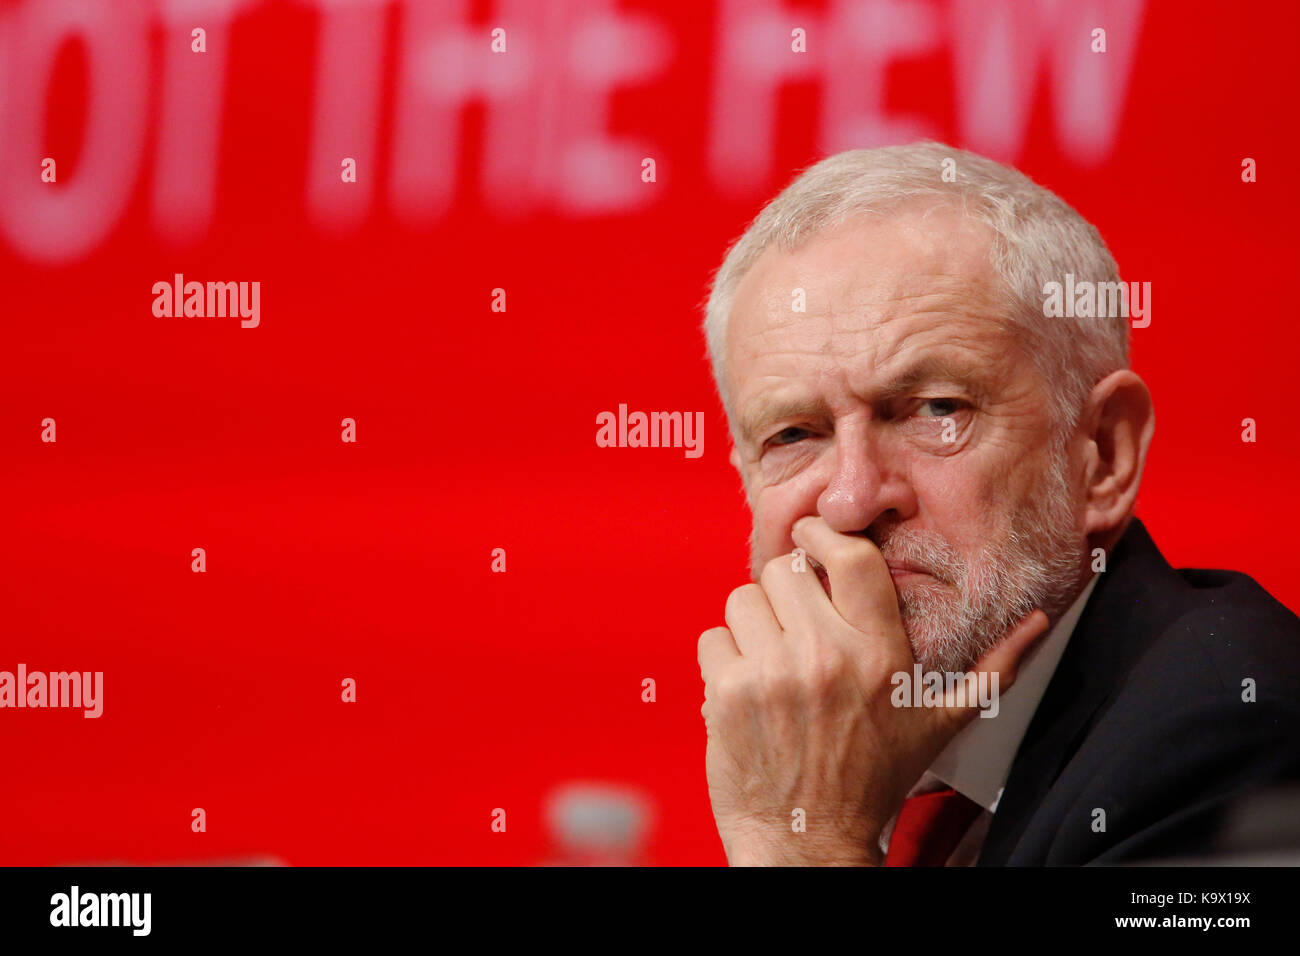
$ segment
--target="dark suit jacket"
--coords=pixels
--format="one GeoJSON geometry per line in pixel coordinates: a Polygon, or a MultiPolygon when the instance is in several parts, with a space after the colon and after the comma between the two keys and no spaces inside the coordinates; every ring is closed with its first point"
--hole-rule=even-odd
{"type": "Polygon", "coordinates": [[[1300,780],[1300,620],[1249,577],[1232,571],[1172,569],[1140,522],[1134,519],[1112,552],[1018,750],[977,864],[982,866],[1107,864],[1212,854],[1223,807],[1236,798],[1278,782],[1300,780]],[[1243,702],[1245,678],[1255,681],[1255,703],[1243,702]],[[1104,833],[1095,830],[1096,810],[1104,811],[1104,833]]]}

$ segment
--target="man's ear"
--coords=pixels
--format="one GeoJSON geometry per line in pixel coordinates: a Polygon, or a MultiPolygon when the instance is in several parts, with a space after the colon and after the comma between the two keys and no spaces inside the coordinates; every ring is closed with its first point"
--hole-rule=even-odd
{"type": "Polygon", "coordinates": [[[1134,507],[1148,450],[1154,433],[1155,419],[1152,399],[1146,384],[1132,370],[1124,369],[1112,373],[1096,385],[1090,394],[1081,420],[1085,438],[1085,530],[1090,538],[1109,539],[1113,532],[1125,525],[1134,507]]]}

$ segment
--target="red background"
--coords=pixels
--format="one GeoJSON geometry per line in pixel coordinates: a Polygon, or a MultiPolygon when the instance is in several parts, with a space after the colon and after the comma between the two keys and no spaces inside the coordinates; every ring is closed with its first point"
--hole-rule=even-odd
{"type": "MultiPolygon", "coordinates": [[[[577,778],[628,783],[650,796],[656,811],[645,859],[654,863],[722,863],[707,799],[696,636],[720,621],[725,594],[746,579],[748,523],[697,330],[707,281],[729,242],[795,171],[826,154],[816,126],[823,86],[811,77],[782,87],[770,176],[733,196],[709,174],[707,130],[719,63],[718,6],[691,1],[614,5],[657,22],[670,40],[665,68],[609,95],[606,133],[649,144],[659,174],[643,207],[589,215],[551,206],[504,218],[483,202],[485,105],[464,109],[455,200],[448,211],[414,224],[395,214],[384,187],[395,66],[386,46],[371,206],[358,226],[331,231],[315,227],[304,199],[320,12],[305,3],[251,3],[228,34],[214,217],[186,242],[159,234],[150,211],[165,33],[147,4],[148,130],[123,213],[89,251],[45,260],[0,241],[0,443],[5,498],[0,669],[104,671],[104,716],[86,721],[77,710],[0,710],[0,863],[184,862],[262,856],[294,864],[535,863],[551,852],[541,807],[551,788],[577,778]],[[245,330],[235,320],[154,318],[151,285],[177,272],[199,280],[261,280],[262,325],[245,330]],[[622,403],[643,410],[706,410],[705,454],[596,447],[594,415],[622,403]],[[357,419],[358,443],[339,441],[341,418],[357,419]],[[190,572],[191,548],[207,549],[207,574],[190,572]],[[340,702],[340,680],[357,679],[358,703],[340,702]],[[57,419],[58,443],[40,442],[42,418],[57,419]],[[494,547],[507,549],[508,573],[489,572],[494,547]],[[190,832],[192,808],[207,810],[207,833],[190,832]],[[490,832],[491,811],[507,809],[507,833],[490,832]],[[507,289],[508,312],[489,310],[495,287],[507,289]],[[642,678],[657,680],[657,702],[641,702],[642,678]]],[[[1159,426],[1137,510],[1173,564],[1244,569],[1291,607],[1298,608],[1293,413],[1296,236],[1295,3],[1140,3],[1135,49],[1113,143],[1098,162],[1063,147],[1044,65],[1021,147],[1006,157],[1097,223],[1128,279],[1153,283],[1152,325],[1134,332],[1133,363],[1155,394],[1159,426]],[[1258,421],[1258,443],[1241,442],[1242,418],[1258,421]],[[1258,160],[1258,183],[1240,181],[1245,156],[1258,160]]],[[[924,117],[945,140],[964,146],[950,34],[933,49],[893,61],[886,74],[886,110],[924,117]]],[[[75,40],[61,47],[45,99],[46,155],[59,156],[59,183],[74,182],[86,115],[87,58],[75,40]]],[[[22,3],[3,3],[0,24],[13,53],[22,3]]],[[[38,176],[30,157],[7,155],[0,177],[38,176]]],[[[791,23],[816,22],[827,3],[789,4],[791,23]]],[[[485,31],[500,18],[490,3],[470,4],[469,19],[485,31]]],[[[396,43],[404,11],[384,5],[384,40],[396,43]]],[[[953,4],[920,3],[948,31],[953,4]]],[[[12,72],[6,75],[3,123],[14,117],[12,72]]]]}

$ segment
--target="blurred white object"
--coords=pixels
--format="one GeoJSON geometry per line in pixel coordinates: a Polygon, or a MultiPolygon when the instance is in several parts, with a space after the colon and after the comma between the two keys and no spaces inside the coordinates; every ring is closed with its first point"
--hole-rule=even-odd
{"type": "Polygon", "coordinates": [[[574,782],[556,787],[547,798],[544,813],[552,839],[560,858],[549,862],[553,865],[639,865],[647,834],[653,819],[653,801],[641,791],[628,785],[593,782],[574,782]]]}

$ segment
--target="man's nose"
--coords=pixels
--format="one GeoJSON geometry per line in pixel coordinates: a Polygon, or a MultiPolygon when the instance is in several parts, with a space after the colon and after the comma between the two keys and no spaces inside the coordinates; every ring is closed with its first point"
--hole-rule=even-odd
{"type": "Polygon", "coordinates": [[[834,530],[843,533],[862,532],[883,515],[892,511],[899,517],[907,517],[914,508],[914,498],[904,472],[885,456],[879,442],[868,431],[856,431],[837,435],[834,468],[827,485],[818,498],[818,512],[834,530]]]}

